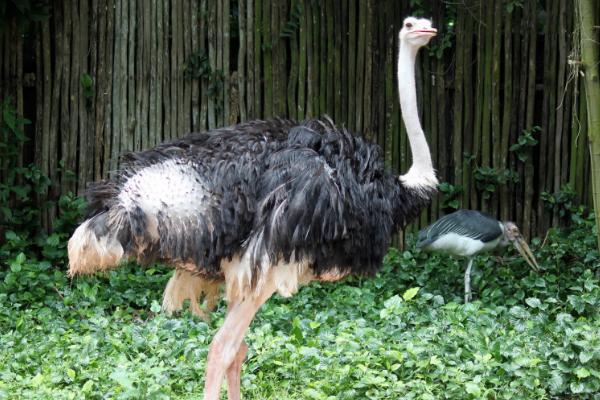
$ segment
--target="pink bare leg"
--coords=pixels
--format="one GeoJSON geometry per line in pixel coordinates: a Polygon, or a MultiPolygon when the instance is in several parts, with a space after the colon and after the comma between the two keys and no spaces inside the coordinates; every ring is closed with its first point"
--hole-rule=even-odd
{"type": "Polygon", "coordinates": [[[213,339],[210,345],[206,370],[204,400],[220,400],[221,385],[226,373],[231,374],[232,381],[229,385],[229,396],[230,400],[240,399],[239,386],[239,372],[245,353],[242,348],[243,337],[254,316],[263,303],[273,294],[275,287],[267,277],[267,282],[261,289],[260,293],[244,293],[242,299],[230,304],[228,313],[222,326],[213,339]]]}
{"type": "Polygon", "coordinates": [[[239,349],[233,361],[227,370],[226,374],[228,397],[229,400],[240,400],[241,373],[242,365],[246,356],[248,349],[247,345],[243,340],[240,345],[239,349]]]}

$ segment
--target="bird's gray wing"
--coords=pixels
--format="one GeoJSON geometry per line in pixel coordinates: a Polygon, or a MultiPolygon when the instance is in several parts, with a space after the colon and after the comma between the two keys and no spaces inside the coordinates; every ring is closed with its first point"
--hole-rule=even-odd
{"type": "Polygon", "coordinates": [[[449,233],[454,233],[461,236],[484,242],[492,241],[502,235],[502,230],[498,221],[487,214],[478,211],[470,210],[459,210],[441,218],[429,226],[420,231],[417,247],[421,248],[430,244],[442,236],[449,233]]]}

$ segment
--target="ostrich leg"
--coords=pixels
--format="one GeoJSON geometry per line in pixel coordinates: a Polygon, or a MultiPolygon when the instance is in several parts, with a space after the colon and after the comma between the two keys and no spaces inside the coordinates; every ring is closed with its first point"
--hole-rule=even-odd
{"type": "Polygon", "coordinates": [[[222,326],[213,339],[210,345],[206,370],[204,400],[220,400],[221,385],[226,373],[230,380],[228,389],[230,400],[236,400],[240,398],[239,385],[241,367],[247,346],[243,342],[244,335],[254,316],[263,303],[274,293],[275,289],[272,280],[267,277],[266,282],[258,293],[242,293],[239,300],[231,303],[228,313],[222,326]]]}
{"type": "Polygon", "coordinates": [[[465,284],[464,292],[464,300],[465,304],[469,302],[471,299],[471,289],[470,285],[471,271],[473,260],[473,258],[469,258],[467,269],[466,269],[464,277],[464,286],[465,284]]]}
{"type": "Polygon", "coordinates": [[[227,387],[228,397],[229,400],[240,400],[241,373],[242,365],[246,356],[248,349],[247,344],[243,341],[242,341],[239,349],[232,363],[229,367],[226,372],[227,387]]]}

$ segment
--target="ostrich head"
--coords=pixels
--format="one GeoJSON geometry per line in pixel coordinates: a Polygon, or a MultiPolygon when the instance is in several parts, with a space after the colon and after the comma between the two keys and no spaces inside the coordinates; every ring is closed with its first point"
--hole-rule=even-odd
{"type": "Polygon", "coordinates": [[[431,38],[437,34],[437,30],[431,26],[431,21],[427,19],[421,19],[413,17],[408,17],[403,21],[403,25],[399,35],[400,41],[407,44],[412,47],[418,49],[423,46],[427,45],[431,38]]]}
{"type": "Polygon", "coordinates": [[[538,271],[539,266],[527,243],[521,234],[517,225],[513,222],[503,222],[504,238],[503,236],[502,244],[506,245],[512,243],[517,250],[527,263],[534,271],[538,271]]]}

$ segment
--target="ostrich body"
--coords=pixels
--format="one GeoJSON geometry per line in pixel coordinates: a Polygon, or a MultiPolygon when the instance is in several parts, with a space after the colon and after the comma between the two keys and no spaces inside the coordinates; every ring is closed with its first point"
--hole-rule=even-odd
{"type": "Polygon", "coordinates": [[[468,258],[467,266],[464,277],[465,290],[464,297],[465,303],[469,302],[471,298],[470,278],[472,265],[474,257],[480,253],[493,250],[497,248],[506,246],[511,242],[532,269],[537,270],[538,265],[536,260],[516,225],[512,222],[501,222],[482,212],[471,210],[459,210],[441,218],[420,232],[417,247],[427,251],[441,252],[450,254],[455,256],[468,258]]]}
{"type": "Polygon", "coordinates": [[[219,399],[222,381],[227,378],[229,399],[239,399],[241,366],[248,350],[243,337],[256,312],[274,292],[290,297],[302,285],[314,280],[335,281],[349,274],[373,275],[379,267],[395,230],[414,218],[429,203],[437,184],[427,144],[418,119],[414,78],[414,65],[417,52],[436,32],[429,21],[408,17],[400,34],[398,70],[401,105],[413,154],[413,164],[407,174],[398,177],[386,170],[379,146],[338,128],[330,119],[314,119],[300,123],[288,120],[253,121],[186,137],[162,144],[150,150],[124,155],[120,172],[111,179],[92,185],[89,190],[90,213],[71,238],[68,245],[71,276],[115,268],[122,259],[135,258],[141,263],[162,261],[194,275],[194,279],[225,283],[228,308],[225,321],[210,345],[205,380],[205,400],[219,399]]]}

